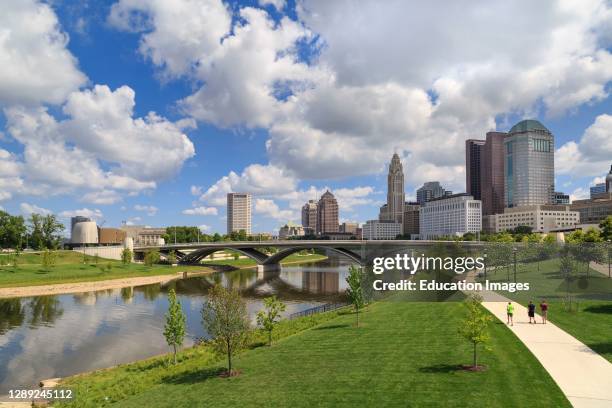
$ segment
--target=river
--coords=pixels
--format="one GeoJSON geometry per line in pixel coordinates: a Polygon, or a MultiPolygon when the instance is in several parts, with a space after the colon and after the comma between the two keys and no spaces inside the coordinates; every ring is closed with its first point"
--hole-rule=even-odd
{"type": "Polygon", "coordinates": [[[246,301],[249,314],[254,325],[256,312],[261,309],[264,297],[274,294],[288,305],[284,316],[323,304],[340,300],[346,288],[345,279],[349,263],[331,258],[325,261],[312,264],[285,266],[278,272],[259,273],[252,268],[178,280],[165,284],[157,284],[109,290],[62,295],[6,299],[0,299],[0,395],[6,394],[9,389],[35,388],[40,380],[66,376],[142,359],[170,351],[163,336],[164,316],[167,310],[167,292],[171,287],[175,289],[187,318],[187,332],[185,346],[191,346],[196,339],[207,336],[201,324],[201,310],[208,290],[216,283],[239,289],[246,301]]]}

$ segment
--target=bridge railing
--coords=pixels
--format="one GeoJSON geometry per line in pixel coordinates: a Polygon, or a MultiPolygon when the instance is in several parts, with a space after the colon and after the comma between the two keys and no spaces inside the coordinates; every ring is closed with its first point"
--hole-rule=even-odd
{"type": "Polygon", "coordinates": [[[288,318],[289,320],[293,319],[330,311],[335,310],[348,305],[348,303],[344,302],[337,303],[329,303],[318,306],[311,308],[298,312],[290,314],[288,318]]]}

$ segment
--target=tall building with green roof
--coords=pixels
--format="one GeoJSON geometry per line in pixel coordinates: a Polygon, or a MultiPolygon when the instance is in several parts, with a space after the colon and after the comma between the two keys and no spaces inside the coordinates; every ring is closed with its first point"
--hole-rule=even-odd
{"type": "Polygon", "coordinates": [[[543,204],[553,204],[554,200],[554,136],[546,127],[536,120],[523,120],[512,127],[508,134],[504,139],[504,157],[505,191],[504,200],[506,208],[543,204]]]}

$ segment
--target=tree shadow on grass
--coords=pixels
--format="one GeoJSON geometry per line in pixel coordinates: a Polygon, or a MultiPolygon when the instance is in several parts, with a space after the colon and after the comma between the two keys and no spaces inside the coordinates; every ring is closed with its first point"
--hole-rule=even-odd
{"type": "Polygon", "coordinates": [[[218,367],[211,367],[193,371],[189,371],[180,373],[162,378],[162,383],[173,384],[194,384],[206,381],[206,380],[219,377],[219,376],[227,371],[226,368],[218,367]]]}
{"type": "Polygon", "coordinates": [[[350,325],[348,324],[337,324],[333,325],[330,325],[318,327],[317,327],[312,330],[326,330],[343,328],[350,327],[350,325]]]}
{"type": "Polygon", "coordinates": [[[612,314],[612,304],[606,304],[604,305],[590,306],[584,309],[583,310],[583,311],[591,313],[606,314],[612,314]]]}
{"type": "Polygon", "coordinates": [[[435,365],[429,366],[419,368],[419,371],[423,373],[433,373],[431,374],[440,373],[450,373],[463,370],[462,366],[457,364],[439,364],[435,365]]]}
{"type": "Polygon", "coordinates": [[[604,342],[600,343],[594,343],[588,344],[588,348],[589,347],[594,351],[601,355],[605,354],[612,355],[612,342],[604,342]]]}

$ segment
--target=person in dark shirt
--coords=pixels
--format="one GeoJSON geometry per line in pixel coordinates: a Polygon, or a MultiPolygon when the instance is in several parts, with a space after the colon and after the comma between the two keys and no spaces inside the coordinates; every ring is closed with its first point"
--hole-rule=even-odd
{"type": "Polygon", "coordinates": [[[542,323],[545,324],[547,323],[547,317],[548,305],[545,299],[539,304],[540,308],[542,320],[542,323]]]}
{"type": "Polygon", "coordinates": [[[528,311],[529,321],[530,325],[532,323],[536,324],[537,323],[535,319],[535,305],[531,300],[528,305],[528,311]]]}

